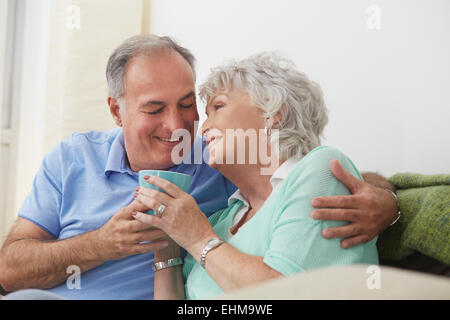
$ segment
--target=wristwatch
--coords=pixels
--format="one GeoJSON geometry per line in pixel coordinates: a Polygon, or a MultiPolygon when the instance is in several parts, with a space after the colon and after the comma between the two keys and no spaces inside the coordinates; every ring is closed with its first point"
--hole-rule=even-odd
{"type": "Polygon", "coordinates": [[[159,270],[183,264],[183,262],[182,258],[178,257],[179,258],[174,258],[163,261],[157,262],[152,265],[153,269],[154,272],[159,270]]]}
{"type": "Polygon", "coordinates": [[[205,263],[206,255],[212,250],[224,243],[224,241],[218,238],[212,238],[210,239],[209,239],[204,248],[201,254],[200,263],[203,268],[205,268],[205,263]]]}

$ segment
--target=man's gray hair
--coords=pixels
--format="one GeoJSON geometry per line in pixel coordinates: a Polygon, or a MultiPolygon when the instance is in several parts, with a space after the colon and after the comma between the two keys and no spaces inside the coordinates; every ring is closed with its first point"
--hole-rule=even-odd
{"type": "Polygon", "coordinates": [[[240,60],[234,60],[229,63],[212,69],[208,78],[204,84],[200,86],[199,93],[200,97],[207,103],[221,91],[229,91],[236,89],[248,93],[255,104],[264,111],[264,115],[271,123],[279,111],[281,115],[280,121],[272,126],[272,130],[278,129],[278,135],[272,134],[270,139],[279,139],[279,155],[282,160],[294,157],[297,161],[320,144],[320,137],[328,120],[328,112],[324,102],[322,90],[318,84],[310,80],[305,74],[298,71],[294,63],[290,60],[282,57],[277,53],[266,52],[253,55],[246,59],[240,60]]]}
{"type": "Polygon", "coordinates": [[[195,82],[195,59],[192,53],[187,49],[181,46],[169,37],[165,36],[161,37],[154,35],[137,35],[127,39],[113,52],[108,61],[106,72],[109,96],[116,99],[121,99],[125,92],[125,85],[124,80],[127,67],[131,59],[139,55],[152,55],[160,52],[164,50],[172,50],[179,53],[189,64],[192,69],[194,80],[195,82]]]}

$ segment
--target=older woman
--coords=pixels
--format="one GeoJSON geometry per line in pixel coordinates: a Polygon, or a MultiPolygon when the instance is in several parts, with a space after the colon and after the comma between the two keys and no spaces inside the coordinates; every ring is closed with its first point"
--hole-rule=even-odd
{"type": "Polygon", "coordinates": [[[311,219],[311,201],[314,197],[350,194],[347,188],[333,176],[329,168],[330,162],[337,159],[346,170],[361,179],[360,174],[349,158],[336,149],[320,145],[320,137],[327,122],[327,112],[320,87],[296,69],[293,63],[274,54],[263,53],[216,68],[200,89],[200,95],[206,102],[207,119],[201,128],[210,152],[209,165],[219,171],[239,188],[229,199],[227,208],[216,213],[207,220],[191,197],[169,182],[156,177],[147,177],[148,182],[165,190],[167,194],[144,188],[139,189],[137,199],[154,210],[162,204],[167,208],[160,217],[136,213],[135,218],[161,229],[173,240],[170,247],[155,252],[155,261],[178,257],[180,249],[177,244],[188,251],[182,271],[180,266],[161,269],[155,273],[155,298],[178,298],[201,299],[280,276],[331,265],[356,263],[377,264],[376,238],[369,242],[346,249],[341,248],[339,239],[326,240],[321,235],[324,229],[346,223],[311,219]],[[242,132],[250,141],[242,150],[242,132]],[[261,150],[267,150],[270,160],[265,155],[261,150]],[[241,155],[246,161],[237,161],[241,155]],[[256,152],[257,158],[251,161],[256,152]]]}

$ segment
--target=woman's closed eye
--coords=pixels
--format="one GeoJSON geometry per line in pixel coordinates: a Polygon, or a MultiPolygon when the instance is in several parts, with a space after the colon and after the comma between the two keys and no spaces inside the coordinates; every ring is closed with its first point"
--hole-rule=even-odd
{"type": "Polygon", "coordinates": [[[217,111],[226,105],[221,103],[217,103],[215,104],[210,104],[207,109],[206,112],[207,119],[210,116],[210,112],[209,114],[208,111],[209,108],[213,110],[210,110],[214,112],[217,111]]]}
{"type": "Polygon", "coordinates": [[[213,107],[215,111],[216,111],[221,108],[225,106],[222,104],[215,104],[213,107]]]}

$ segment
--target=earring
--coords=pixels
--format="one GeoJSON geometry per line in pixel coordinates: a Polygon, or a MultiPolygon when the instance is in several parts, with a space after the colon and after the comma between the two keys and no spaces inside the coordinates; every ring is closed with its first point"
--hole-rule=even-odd
{"type": "Polygon", "coordinates": [[[264,128],[264,133],[268,136],[272,135],[271,134],[271,128],[268,128],[266,125],[264,128]]]}

